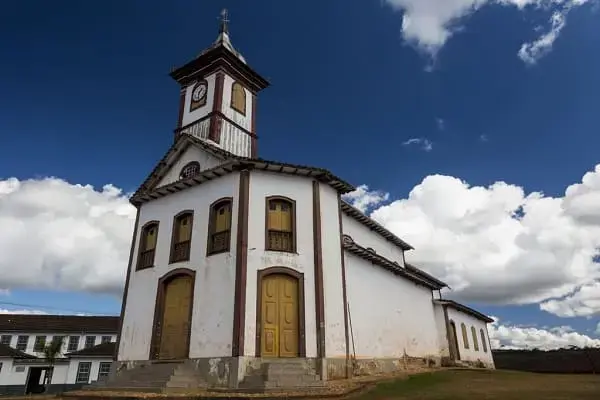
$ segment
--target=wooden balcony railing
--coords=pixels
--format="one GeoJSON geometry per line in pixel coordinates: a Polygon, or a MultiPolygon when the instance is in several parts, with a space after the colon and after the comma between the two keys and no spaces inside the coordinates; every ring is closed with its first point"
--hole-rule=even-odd
{"type": "Polygon", "coordinates": [[[228,251],[230,246],[230,231],[228,230],[211,234],[209,241],[209,246],[208,253],[211,254],[223,252],[228,251]]]}
{"type": "Polygon", "coordinates": [[[184,261],[188,261],[190,258],[190,246],[191,242],[188,240],[174,244],[171,255],[171,263],[184,261]]]}
{"type": "Polygon", "coordinates": [[[294,246],[293,233],[288,231],[268,230],[267,250],[291,252],[295,251],[294,246]]]}
{"type": "Polygon", "coordinates": [[[150,250],[142,251],[139,257],[138,264],[138,269],[140,269],[149,268],[153,266],[154,262],[155,251],[156,250],[152,249],[150,250]]]}

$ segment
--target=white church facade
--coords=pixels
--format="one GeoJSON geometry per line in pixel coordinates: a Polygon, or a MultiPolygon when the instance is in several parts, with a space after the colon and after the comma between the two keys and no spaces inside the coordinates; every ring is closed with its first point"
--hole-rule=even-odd
{"type": "Polygon", "coordinates": [[[412,247],[340,198],[356,188],[324,169],[259,159],[257,155],[256,114],[257,94],[269,85],[231,45],[225,18],[216,42],[196,58],[170,74],[181,86],[179,121],[173,145],[131,199],[137,211],[126,282],[117,347],[115,375],[156,363],[183,362],[197,373],[200,384],[238,388],[267,363],[289,361],[307,365],[320,381],[406,368],[407,362],[438,366],[446,360],[461,360],[494,368],[486,324],[492,320],[472,309],[439,296],[445,283],[408,264],[404,256],[412,247]]]}

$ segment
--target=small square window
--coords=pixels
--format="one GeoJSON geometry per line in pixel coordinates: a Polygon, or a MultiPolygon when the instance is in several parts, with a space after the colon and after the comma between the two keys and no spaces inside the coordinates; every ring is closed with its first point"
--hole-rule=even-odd
{"type": "Polygon", "coordinates": [[[66,349],[70,352],[77,351],[79,345],[79,341],[80,337],[78,336],[70,336],[69,339],[68,345],[68,349],[66,349]]]}
{"type": "Polygon", "coordinates": [[[21,335],[19,336],[18,336],[16,349],[22,351],[26,351],[28,345],[29,337],[30,336],[25,335],[21,335]]]}
{"type": "Polygon", "coordinates": [[[99,365],[98,380],[100,380],[108,377],[110,372],[111,366],[111,362],[101,362],[99,365]]]}
{"type": "Polygon", "coordinates": [[[12,337],[11,335],[2,335],[0,338],[0,344],[10,346],[11,341],[12,337]]]}
{"type": "Polygon", "coordinates": [[[87,348],[94,347],[96,342],[96,336],[86,336],[85,341],[85,348],[87,348]]]}
{"type": "Polygon", "coordinates": [[[78,366],[78,368],[76,378],[76,383],[89,383],[90,374],[91,368],[91,362],[80,362],[78,366]]]}
{"type": "Polygon", "coordinates": [[[42,352],[44,349],[46,345],[46,336],[37,336],[35,337],[34,348],[34,352],[42,352]]]}
{"type": "Polygon", "coordinates": [[[101,339],[101,343],[103,344],[112,342],[111,341],[112,337],[110,336],[102,336],[101,339]]]}

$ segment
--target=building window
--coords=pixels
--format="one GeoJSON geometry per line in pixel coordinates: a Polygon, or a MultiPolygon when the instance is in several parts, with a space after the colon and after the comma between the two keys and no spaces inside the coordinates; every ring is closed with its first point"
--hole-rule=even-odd
{"type": "Polygon", "coordinates": [[[267,219],[266,223],[267,227],[266,249],[276,251],[295,252],[295,203],[291,200],[279,197],[267,198],[267,219]]]}
{"type": "Polygon", "coordinates": [[[112,338],[111,336],[102,336],[101,339],[101,344],[110,343],[112,338]]]}
{"type": "Polygon", "coordinates": [[[474,326],[471,326],[471,331],[473,342],[473,346],[475,351],[479,351],[479,347],[476,330],[474,326]]]}
{"type": "Polygon", "coordinates": [[[138,259],[137,270],[153,267],[154,263],[159,224],[156,220],[148,223],[142,228],[142,232],[140,238],[140,247],[138,259]]]}
{"type": "Polygon", "coordinates": [[[41,352],[44,350],[46,343],[46,336],[36,336],[35,339],[33,352],[41,352]]]}
{"type": "Polygon", "coordinates": [[[1,335],[0,338],[0,344],[10,346],[11,341],[12,337],[11,335],[1,335]]]}
{"type": "Polygon", "coordinates": [[[3,364],[4,363],[0,362],[0,372],[1,374],[3,364]]]}
{"type": "Polygon", "coordinates": [[[111,367],[111,362],[100,362],[99,367],[98,376],[97,380],[99,380],[106,379],[109,375],[111,367]]]}
{"type": "Polygon", "coordinates": [[[214,203],[211,207],[210,212],[208,246],[207,254],[214,254],[229,251],[230,247],[232,208],[232,199],[222,199],[214,203]]]}
{"type": "Polygon", "coordinates": [[[487,342],[485,337],[484,330],[482,329],[480,329],[480,334],[481,338],[482,346],[484,353],[487,353],[487,342]]]}
{"type": "Polygon", "coordinates": [[[193,211],[188,210],[180,213],[174,218],[171,247],[170,258],[170,263],[173,263],[185,261],[189,261],[190,257],[191,238],[193,219],[193,211]]]}
{"type": "Polygon", "coordinates": [[[96,336],[87,336],[86,335],[84,348],[90,348],[95,346],[96,340],[96,336]]]}
{"type": "Polygon", "coordinates": [[[186,164],[182,169],[180,173],[180,179],[188,179],[193,177],[199,174],[200,172],[200,165],[198,162],[194,161],[186,164]]]}
{"type": "Polygon", "coordinates": [[[64,344],[64,336],[53,336],[52,338],[52,342],[57,344],[57,346],[59,342],[61,345],[61,351],[62,349],[62,344],[64,344]]]}
{"type": "Polygon", "coordinates": [[[231,93],[231,108],[240,113],[244,115],[246,114],[246,94],[245,90],[241,84],[235,81],[232,86],[231,93]]]}
{"type": "Polygon", "coordinates": [[[28,345],[29,337],[30,336],[24,335],[19,335],[17,341],[16,349],[22,351],[26,351],[28,345]]]}
{"type": "Polygon", "coordinates": [[[465,349],[469,349],[469,344],[467,330],[466,325],[463,323],[461,323],[461,329],[464,347],[465,349]]]}
{"type": "Polygon", "coordinates": [[[69,339],[67,351],[71,352],[73,351],[77,351],[79,344],[80,337],[78,336],[70,336],[69,339]]]}
{"type": "Polygon", "coordinates": [[[77,372],[76,379],[76,383],[89,383],[90,374],[91,368],[91,362],[79,362],[77,372]]]}

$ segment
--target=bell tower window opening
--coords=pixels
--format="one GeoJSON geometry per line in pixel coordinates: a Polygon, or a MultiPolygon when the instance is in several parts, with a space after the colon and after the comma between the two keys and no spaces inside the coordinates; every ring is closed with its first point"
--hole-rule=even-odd
{"type": "Polygon", "coordinates": [[[186,164],[182,169],[180,173],[180,179],[188,179],[193,177],[199,174],[200,172],[200,165],[198,162],[194,161],[186,164]]]}
{"type": "Polygon", "coordinates": [[[246,114],[246,93],[244,87],[240,83],[234,82],[232,86],[231,93],[231,108],[240,113],[244,115],[246,114]]]}

